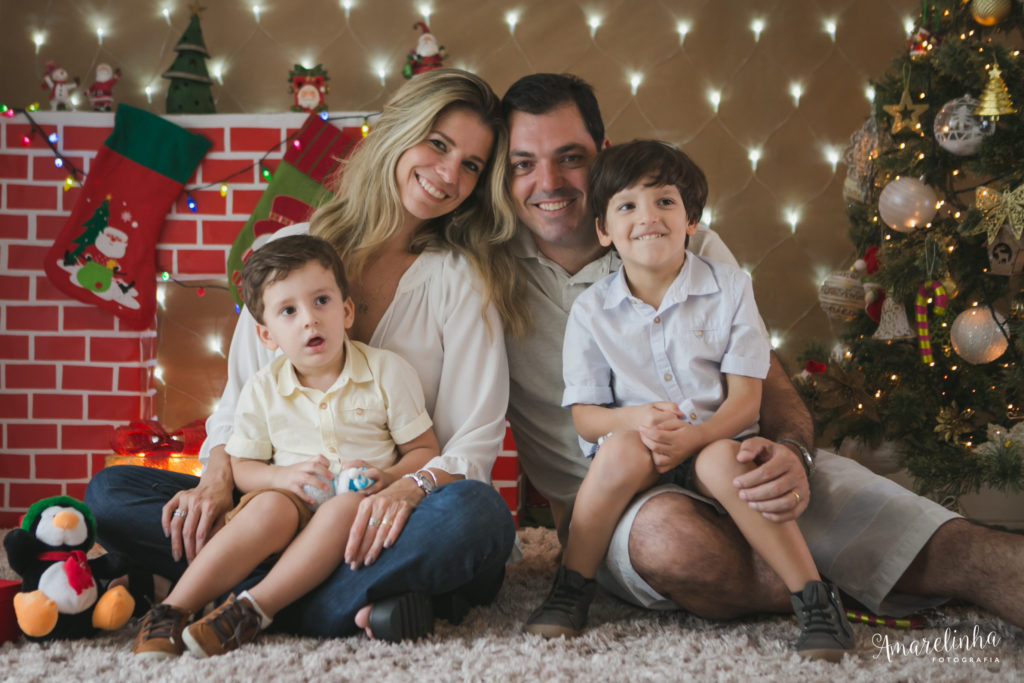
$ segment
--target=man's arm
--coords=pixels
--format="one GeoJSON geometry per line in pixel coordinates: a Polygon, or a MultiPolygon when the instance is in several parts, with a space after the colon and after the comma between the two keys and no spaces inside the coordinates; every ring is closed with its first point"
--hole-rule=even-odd
{"type": "Polygon", "coordinates": [[[754,462],[758,467],[734,480],[739,496],[767,519],[778,522],[794,520],[806,509],[810,496],[808,473],[802,455],[796,446],[778,444],[779,439],[791,439],[809,449],[813,448],[813,422],[809,413],[773,351],[767,377],[765,381],[761,404],[760,429],[765,438],[748,439],[743,442],[737,458],[743,462],[754,462]]]}

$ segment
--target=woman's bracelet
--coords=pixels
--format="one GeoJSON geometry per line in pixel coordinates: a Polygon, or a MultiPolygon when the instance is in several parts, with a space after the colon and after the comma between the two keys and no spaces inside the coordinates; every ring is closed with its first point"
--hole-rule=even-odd
{"type": "Polygon", "coordinates": [[[438,481],[436,475],[429,469],[424,468],[416,471],[419,474],[423,474],[429,476],[433,482],[435,489],[438,485],[438,481]]]}

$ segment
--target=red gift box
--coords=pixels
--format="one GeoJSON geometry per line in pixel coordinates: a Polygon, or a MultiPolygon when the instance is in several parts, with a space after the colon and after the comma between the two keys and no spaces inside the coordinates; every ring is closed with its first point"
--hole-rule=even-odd
{"type": "Polygon", "coordinates": [[[0,644],[17,639],[21,633],[16,621],[13,603],[14,596],[21,590],[21,582],[0,579],[0,644]]]}

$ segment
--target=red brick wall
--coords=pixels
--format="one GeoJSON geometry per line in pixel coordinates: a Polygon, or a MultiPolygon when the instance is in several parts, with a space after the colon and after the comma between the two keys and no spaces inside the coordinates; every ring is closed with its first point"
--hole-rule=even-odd
{"type": "MultiPolygon", "coordinates": [[[[155,319],[152,328],[141,332],[123,329],[115,315],[69,298],[52,284],[43,271],[44,255],[59,233],[81,189],[62,190],[66,171],[56,168],[46,141],[36,133],[25,146],[21,140],[31,129],[21,115],[0,120],[0,368],[0,528],[14,526],[25,508],[40,497],[65,494],[81,498],[90,476],[103,466],[113,429],[134,419],[154,417],[152,369],[156,366],[155,319]],[[147,379],[139,388],[140,373],[147,379]]],[[[217,187],[193,193],[199,211],[190,213],[183,194],[165,217],[155,253],[157,272],[166,271],[180,278],[224,278],[224,263],[230,245],[266,186],[255,167],[229,180],[229,193],[222,198],[217,187]]],[[[222,115],[168,117],[175,122],[210,139],[213,145],[187,187],[218,181],[257,161],[267,150],[301,124],[302,114],[222,115]]],[[[113,126],[113,114],[39,112],[33,115],[47,133],[57,132],[60,152],[85,172],[113,126]]],[[[516,514],[519,507],[519,468],[509,436],[494,473],[494,484],[516,514]]],[[[281,154],[272,154],[268,165],[272,170],[281,154]]]]}

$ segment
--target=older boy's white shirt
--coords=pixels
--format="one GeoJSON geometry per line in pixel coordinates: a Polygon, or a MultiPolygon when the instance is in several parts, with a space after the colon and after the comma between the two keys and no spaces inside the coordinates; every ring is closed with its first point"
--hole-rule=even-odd
{"type": "Polygon", "coordinates": [[[346,356],[344,369],[326,392],[300,385],[291,360],[282,355],[254,375],[244,386],[235,410],[233,431],[226,445],[227,452],[234,457],[267,461],[279,466],[288,466],[324,455],[333,474],[339,474],[343,462],[358,459],[378,468],[390,467],[396,459],[396,445],[410,441],[424,433],[431,425],[415,370],[397,354],[346,339],[346,356]]]}
{"type": "MultiPolygon", "coordinates": [[[[764,379],[768,372],[770,348],[755,303],[749,275],[737,268],[708,261],[688,252],[684,264],[657,308],[631,295],[623,268],[598,282],[578,297],[570,312],[564,339],[563,370],[565,385],[562,407],[581,404],[623,407],[668,400],[678,405],[686,420],[695,424],[705,423],[725,400],[724,373],[764,379]]],[[[756,421],[734,436],[739,437],[757,433],[756,421]]],[[[593,445],[580,437],[580,446],[587,454],[593,453],[593,445]]]]}
{"type": "MultiPolygon", "coordinates": [[[[572,276],[540,252],[530,233],[523,225],[512,248],[526,272],[525,296],[535,319],[533,328],[526,338],[507,340],[511,378],[511,395],[508,413],[521,464],[533,484],[545,497],[565,503],[572,500],[590,464],[577,447],[577,436],[568,410],[559,408],[564,388],[562,366],[562,343],[569,311],[577,296],[593,283],[619,269],[621,263],[614,251],[607,252],[572,276]]],[[[711,260],[736,266],[736,261],[718,234],[702,224],[690,239],[689,249],[711,260]]]]}
{"type": "MultiPolygon", "coordinates": [[[[508,367],[500,319],[491,305],[484,311],[479,280],[468,261],[450,252],[428,251],[420,254],[402,277],[393,299],[368,344],[398,353],[415,368],[423,388],[426,407],[433,420],[435,432],[441,446],[441,455],[425,465],[487,483],[505,434],[505,413],[508,401],[508,367]]],[[[199,456],[205,463],[212,447],[225,444],[230,436],[235,406],[243,383],[277,355],[259,344],[253,319],[244,308],[235,327],[228,359],[228,379],[218,407],[206,422],[207,434],[199,456]]],[[[297,224],[278,231],[274,237],[308,233],[308,224],[297,224]]]]}

